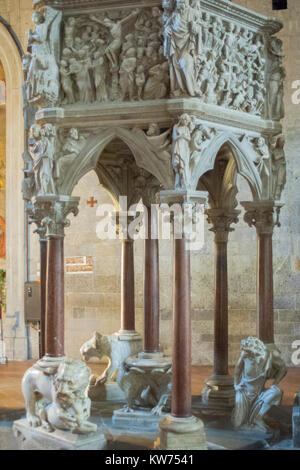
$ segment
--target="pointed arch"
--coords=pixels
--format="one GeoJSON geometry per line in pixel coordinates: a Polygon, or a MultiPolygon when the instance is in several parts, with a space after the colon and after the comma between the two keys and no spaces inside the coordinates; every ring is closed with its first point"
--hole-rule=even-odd
{"type": "Polygon", "coordinates": [[[72,193],[74,187],[83,176],[91,170],[96,168],[99,159],[103,151],[113,140],[118,139],[125,143],[132,153],[135,159],[137,166],[146,170],[157,178],[157,179],[165,189],[170,189],[173,185],[173,175],[171,167],[171,161],[166,161],[159,158],[152,147],[140,133],[135,130],[130,130],[122,128],[110,128],[108,129],[102,129],[96,134],[90,136],[87,140],[86,144],[75,161],[68,170],[67,174],[61,187],[61,193],[68,195],[72,193]]]}
{"type": "Polygon", "coordinates": [[[201,155],[193,173],[192,186],[196,188],[201,176],[205,174],[205,173],[214,169],[215,161],[219,151],[226,143],[230,148],[235,160],[237,173],[244,177],[248,182],[252,192],[254,200],[258,200],[261,199],[262,191],[262,184],[260,176],[253,161],[253,157],[247,146],[234,135],[224,132],[223,132],[216,135],[215,137],[201,155]]]}

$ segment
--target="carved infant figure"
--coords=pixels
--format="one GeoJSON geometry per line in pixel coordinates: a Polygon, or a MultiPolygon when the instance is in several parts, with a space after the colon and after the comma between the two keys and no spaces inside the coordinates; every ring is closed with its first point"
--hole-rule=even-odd
{"type": "Polygon", "coordinates": [[[26,414],[29,425],[33,427],[37,427],[41,426],[45,429],[50,432],[56,429],[67,430],[79,434],[88,434],[97,430],[97,425],[89,422],[91,401],[85,394],[88,384],[91,370],[82,361],[70,359],[66,357],[61,360],[57,360],[49,364],[49,360],[40,360],[25,373],[22,384],[22,389],[26,404],[26,414]]]}
{"type": "Polygon", "coordinates": [[[283,393],[279,387],[277,386],[287,373],[287,369],[282,359],[279,349],[273,344],[265,344],[257,338],[253,337],[241,341],[241,354],[236,366],[234,379],[236,392],[235,407],[233,413],[232,420],[235,427],[238,428],[244,425],[252,426],[256,426],[266,431],[268,428],[264,420],[265,415],[273,405],[279,405],[281,401],[283,393]],[[273,378],[273,385],[266,389],[266,381],[273,378]]]}

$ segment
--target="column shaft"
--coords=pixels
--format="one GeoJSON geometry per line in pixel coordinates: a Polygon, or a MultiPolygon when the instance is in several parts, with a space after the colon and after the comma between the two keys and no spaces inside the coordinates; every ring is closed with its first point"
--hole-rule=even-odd
{"type": "Polygon", "coordinates": [[[41,310],[40,333],[40,356],[43,357],[46,352],[46,290],[47,268],[47,240],[40,238],[40,278],[41,300],[41,310]]]}
{"type": "Polygon", "coordinates": [[[157,233],[157,216],[155,212],[152,214],[150,207],[148,210],[148,239],[145,240],[145,266],[144,289],[144,352],[149,353],[154,353],[159,352],[159,248],[158,239],[152,239],[151,234],[157,233]]]}
{"type": "Polygon", "coordinates": [[[186,239],[183,234],[183,239],[174,239],[174,270],[173,303],[173,351],[172,374],[172,399],[171,412],[172,416],[183,418],[191,416],[191,309],[190,286],[190,253],[186,248],[186,239]]]}
{"type": "Polygon", "coordinates": [[[135,296],[134,263],[134,244],[133,240],[123,239],[122,242],[122,266],[121,289],[121,330],[126,331],[135,331],[135,296]]]}
{"type": "Polygon", "coordinates": [[[46,301],[46,355],[53,357],[58,357],[64,355],[64,237],[50,237],[48,238],[47,261],[47,278],[46,301]]]}
{"type": "Polygon", "coordinates": [[[259,315],[259,338],[265,343],[274,343],[274,334],[273,287],[273,271],[272,248],[272,233],[258,233],[258,246],[257,289],[257,300],[259,315]]]}
{"type": "Polygon", "coordinates": [[[228,283],[227,260],[227,242],[215,240],[215,293],[214,334],[215,338],[214,345],[214,375],[228,375],[228,283]]]}

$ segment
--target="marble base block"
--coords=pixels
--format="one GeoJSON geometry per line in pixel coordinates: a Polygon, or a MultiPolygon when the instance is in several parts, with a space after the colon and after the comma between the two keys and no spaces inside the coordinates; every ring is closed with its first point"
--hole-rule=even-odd
{"type": "Polygon", "coordinates": [[[89,434],[74,434],[69,431],[56,430],[50,433],[40,427],[34,428],[29,425],[26,419],[22,419],[14,422],[13,431],[18,444],[19,450],[101,450],[105,448],[106,444],[106,438],[102,432],[97,432],[89,434]]]}
{"type": "Polygon", "coordinates": [[[157,431],[159,428],[159,424],[163,417],[167,417],[167,414],[157,415],[151,413],[151,411],[146,411],[136,410],[128,412],[120,410],[115,410],[112,418],[112,422],[115,427],[126,428],[139,428],[145,431],[157,431]]]}
{"type": "Polygon", "coordinates": [[[170,415],[160,421],[159,430],[159,437],[155,444],[155,448],[159,450],[207,450],[206,437],[204,426],[202,421],[193,416],[186,418],[176,418],[170,415]]]}
{"type": "Polygon", "coordinates": [[[293,408],[293,414],[292,418],[293,424],[293,444],[295,448],[300,448],[300,406],[297,406],[293,408]]]}

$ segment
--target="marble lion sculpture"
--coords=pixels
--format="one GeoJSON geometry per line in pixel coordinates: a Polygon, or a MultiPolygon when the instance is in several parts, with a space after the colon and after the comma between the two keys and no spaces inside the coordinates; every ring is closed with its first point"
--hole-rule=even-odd
{"type": "Polygon", "coordinates": [[[273,344],[265,344],[257,338],[253,337],[249,337],[241,342],[241,354],[235,369],[235,375],[234,380],[236,393],[235,406],[232,417],[233,425],[237,428],[244,426],[255,426],[265,431],[269,430],[264,418],[266,414],[273,405],[279,405],[281,401],[283,393],[278,385],[287,373],[287,369],[282,359],[280,350],[273,344]],[[266,382],[271,379],[274,383],[268,388],[266,388],[266,382]]]}
{"type": "Polygon", "coordinates": [[[97,425],[89,422],[91,402],[89,398],[86,397],[85,393],[89,382],[90,370],[84,362],[66,357],[59,361],[46,358],[39,361],[25,373],[22,384],[22,389],[26,404],[26,415],[28,424],[33,427],[41,427],[50,432],[56,429],[66,430],[79,434],[88,434],[97,430],[97,425]]]}
{"type": "Polygon", "coordinates": [[[90,380],[90,386],[95,386],[104,384],[108,379],[112,381],[116,382],[119,369],[124,360],[128,358],[130,355],[134,355],[142,350],[142,343],[139,341],[134,341],[130,342],[126,341],[119,341],[117,334],[109,335],[103,335],[98,332],[95,332],[90,340],[84,343],[80,349],[81,355],[84,361],[88,361],[93,358],[97,358],[101,359],[105,357],[108,358],[109,362],[103,373],[98,377],[92,376],[90,380]]]}

